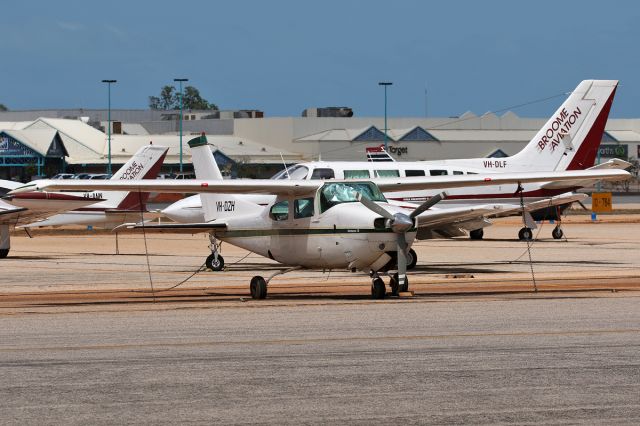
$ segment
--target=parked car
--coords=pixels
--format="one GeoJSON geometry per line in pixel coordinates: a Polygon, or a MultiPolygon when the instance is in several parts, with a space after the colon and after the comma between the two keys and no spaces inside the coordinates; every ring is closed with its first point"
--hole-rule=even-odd
{"type": "Polygon", "coordinates": [[[177,176],[173,173],[159,173],[157,177],[157,179],[175,179],[176,177],[177,176]]]}
{"type": "Polygon", "coordinates": [[[111,178],[111,175],[109,174],[92,174],[89,178],[89,179],[94,180],[107,180],[111,178]]]}
{"type": "Polygon", "coordinates": [[[175,175],[175,179],[194,179],[196,178],[195,173],[191,172],[180,172],[175,175]]]}

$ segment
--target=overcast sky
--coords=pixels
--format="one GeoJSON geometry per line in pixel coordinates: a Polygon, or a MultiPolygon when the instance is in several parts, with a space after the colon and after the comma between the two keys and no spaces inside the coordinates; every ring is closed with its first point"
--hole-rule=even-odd
{"type": "MultiPolygon", "coordinates": [[[[383,115],[383,90],[377,83],[383,80],[394,82],[389,91],[389,116],[425,116],[425,92],[428,116],[455,116],[470,110],[478,114],[524,104],[571,90],[583,79],[592,78],[621,80],[611,117],[640,117],[640,1],[562,1],[358,1],[354,0],[230,1],[35,1],[23,0],[3,3],[0,48],[2,59],[0,102],[13,109],[64,108],[105,108],[107,103],[107,90],[101,79],[118,79],[112,90],[112,108],[148,108],[148,98],[177,77],[187,77],[206,99],[224,109],[262,109],[267,116],[299,116],[304,108],[314,106],[351,106],[358,117],[383,115]]],[[[562,100],[557,98],[513,110],[520,116],[542,117],[551,114],[562,100]]]]}

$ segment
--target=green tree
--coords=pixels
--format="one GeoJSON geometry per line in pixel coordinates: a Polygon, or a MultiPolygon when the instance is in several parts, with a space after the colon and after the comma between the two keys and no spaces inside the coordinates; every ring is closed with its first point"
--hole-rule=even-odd
{"type": "Polygon", "coordinates": [[[149,96],[149,108],[156,110],[170,110],[178,108],[179,104],[178,97],[175,92],[175,87],[169,85],[165,85],[161,90],[159,97],[153,96],[149,96]]]}
{"type": "MultiPolygon", "coordinates": [[[[156,110],[176,110],[180,108],[180,95],[174,86],[165,86],[161,89],[160,96],[149,96],[149,108],[156,110]]],[[[218,110],[218,106],[209,102],[201,96],[199,90],[193,86],[185,86],[183,94],[183,109],[200,110],[218,110]]]]}
{"type": "Polygon", "coordinates": [[[4,104],[0,104],[0,111],[7,111],[9,110],[4,104]]]}
{"type": "MultiPolygon", "coordinates": [[[[218,109],[217,105],[210,103],[205,99],[201,97],[198,89],[192,86],[187,86],[184,88],[183,101],[183,109],[204,110],[216,110],[218,109]]],[[[178,99],[178,109],[179,107],[179,97],[178,99]]]]}

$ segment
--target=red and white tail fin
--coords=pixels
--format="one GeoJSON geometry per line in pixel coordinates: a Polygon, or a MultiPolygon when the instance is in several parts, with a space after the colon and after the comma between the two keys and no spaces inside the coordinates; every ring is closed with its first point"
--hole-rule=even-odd
{"type": "Polygon", "coordinates": [[[384,148],[384,144],[376,147],[366,147],[367,162],[395,162],[395,160],[384,148]]]}
{"type": "MultiPolygon", "coordinates": [[[[155,145],[147,145],[140,148],[111,178],[111,180],[130,179],[155,179],[162,165],[168,149],[167,147],[155,145]]],[[[121,191],[109,191],[101,193],[101,197],[105,200],[95,205],[95,207],[104,207],[105,209],[132,210],[138,211],[143,207],[149,197],[149,193],[136,193],[121,191]]]]}
{"type": "Polygon", "coordinates": [[[520,170],[555,171],[584,169],[593,166],[608,117],[618,83],[618,80],[583,80],[522,151],[508,159],[510,166],[517,166],[520,170]]]}
{"type": "MultiPolygon", "coordinates": [[[[202,193],[200,196],[204,213],[204,217],[207,222],[228,217],[236,217],[249,214],[259,214],[264,208],[256,203],[244,199],[233,194],[218,194],[202,193]]],[[[192,161],[197,179],[208,180],[223,180],[222,175],[219,169],[205,135],[203,133],[201,136],[193,139],[188,142],[192,155],[192,161]]]]}

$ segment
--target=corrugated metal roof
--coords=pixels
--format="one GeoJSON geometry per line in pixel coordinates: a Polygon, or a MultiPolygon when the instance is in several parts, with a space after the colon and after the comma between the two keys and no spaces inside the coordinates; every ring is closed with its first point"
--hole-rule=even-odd
{"type": "Polygon", "coordinates": [[[37,129],[15,130],[7,130],[3,130],[6,134],[19,141],[39,154],[45,157],[49,149],[57,132],[55,129],[37,129]]]}
{"type": "MultiPolygon", "coordinates": [[[[483,130],[479,129],[469,130],[442,130],[425,128],[425,130],[440,141],[463,141],[467,142],[482,141],[527,141],[536,135],[537,130],[483,130]]],[[[304,142],[315,141],[334,141],[347,142],[351,141],[370,127],[365,128],[351,129],[336,129],[320,132],[296,139],[296,141],[304,142]]],[[[416,128],[414,125],[413,127],[400,129],[388,129],[388,135],[394,140],[398,140],[416,128]]]]}
{"type": "MultiPolygon", "coordinates": [[[[0,123],[0,130],[14,133],[13,137],[24,142],[40,154],[45,155],[57,131],[69,155],[66,159],[67,164],[104,164],[108,162],[108,135],[78,120],[64,119],[40,118],[32,122],[0,123]]],[[[218,147],[221,152],[236,161],[259,163],[272,163],[284,160],[288,162],[303,160],[301,154],[274,148],[245,138],[230,136],[208,136],[209,142],[218,147]]],[[[142,146],[150,143],[170,147],[165,161],[166,163],[175,164],[179,162],[179,135],[131,135],[111,134],[112,163],[124,163],[142,146]]],[[[195,135],[183,134],[183,162],[191,163],[191,156],[187,141],[195,135]]]]}
{"type": "Polygon", "coordinates": [[[607,130],[607,132],[619,142],[640,142],[640,133],[630,130],[607,130]]]}

